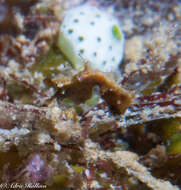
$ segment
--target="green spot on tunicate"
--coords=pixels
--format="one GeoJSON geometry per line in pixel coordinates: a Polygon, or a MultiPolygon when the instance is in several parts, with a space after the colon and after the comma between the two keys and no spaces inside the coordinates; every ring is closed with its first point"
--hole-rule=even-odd
{"type": "Polygon", "coordinates": [[[96,58],[97,54],[95,51],[93,54],[96,58]]]}
{"type": "Polygon", "coordinates": [[[74,22],[77,23],[80,21],[78,19],[74,19],[74,22]]]}
{"type": "Polygon", "coordinates": [[[100,42],[101,40],[100,36],[99,38],[98,36],[97,41],[100,42]]]}
{"type": "Polygon", "coordinates": [[[92,21],[92,22],[89,23],[92,25],[96,24],[92,21]]]}
{"type": "Polygon", "coordinates": [[[73,29],[69,29],[68,32],[69,34],[73,33],[73,29]]]}
{"type": "Polygon", "coordinates": [[[77,39],[79,39],[79,41],[83,41],[85,39],[81,36],[77,39]]]}
{"type": "Polygon", "coordinates": [[[122,34],[119,27],[116,25],[115,24],[112,28],[112,32],[115,38],[119,40],[122,40],[122,34]]]}
{"type": "Polygon", "coordinates": [[[97,14],[96,17],[99,18],[101,17],[100,14],[97,14]]]}
{"type": "Polygon", "coordinates": [[[103,65],[106,65],[107,62],[105,61],[103,61],[103,65]]]}
{"type": "Polygon", "coordinates": [[[83,48],[82,50],[81,48],[80,53],[83,54],[84,52],[83,48]]]}

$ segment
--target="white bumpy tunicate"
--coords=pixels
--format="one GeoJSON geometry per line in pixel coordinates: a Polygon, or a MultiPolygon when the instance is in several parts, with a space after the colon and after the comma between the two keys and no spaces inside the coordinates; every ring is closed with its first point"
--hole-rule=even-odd
{"type": "Polygon", "coordinates": [[[116,71],[119,70],[119,65],[121,61],[123,56],[124,42],[124,36],[121,30],[121,27],[119,22],[116,18],[109,14],[95,7],[88,5],[82,5],[77,7],[70,9],[65,12],[65,17],[61,25],[58,43],[58,46],[75,68],[80,68],[84,65],[83,62],[88,61],[90,66],[94,69],[97,69],[106,72],[116,71]]]}

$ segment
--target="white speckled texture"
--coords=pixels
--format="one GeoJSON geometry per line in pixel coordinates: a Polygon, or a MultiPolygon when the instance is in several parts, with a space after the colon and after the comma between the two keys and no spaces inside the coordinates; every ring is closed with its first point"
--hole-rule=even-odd
{"type": "Polygon", "coordinates": [[[85,60],[89,62],[91,67],[94,69],[98,69],[105,72],[117,71],[119,69],[119,65],[121,61],[123,56],[124,36],[122,33],[120,24],[118,20],[111,15],[90,5],[83,5],[78,7],[70,9],[66,11],[65,17],[60,29],[59,46],[62,51],[66,56],[72,63],[76,68],[80,68],[85,60]],[[122,36],[121,40],[116,38],[112,31],[114,25],[119,27],[121,36],[122,36]]]}

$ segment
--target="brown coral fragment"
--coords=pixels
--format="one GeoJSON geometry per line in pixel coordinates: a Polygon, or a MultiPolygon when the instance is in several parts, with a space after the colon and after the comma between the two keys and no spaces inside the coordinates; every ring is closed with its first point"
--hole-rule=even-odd
{"type": "Polygon", "coordinates": [[[105,73],[99,72],[101,71],[91,70],[86,64],[85,70],[74,76],[70,83],[66,84],[62,86],[62,83],[59,83],[59,79],[53,80],[54,83],[59,87],[61,91],[60,96],[65,97],[70,97],[74,101],[78,103],[84,102],[91,97],[92,93],[92,90],[94,86],[99,86],[100,90],[100,93],[102,97],[108,104],[112,109],[118,113],[124,113],[125,111],[129,106],[132,102],[132,94],[119,86],[111,79],[105,73]]]}

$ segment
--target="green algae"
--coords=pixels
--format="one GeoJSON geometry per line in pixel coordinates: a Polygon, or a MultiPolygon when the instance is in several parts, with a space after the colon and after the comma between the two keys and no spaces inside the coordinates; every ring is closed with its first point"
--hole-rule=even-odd
{"type": "Polygon", "coordinates": [[[180,154],[181,152],[181,120],[179,119],[173,119],[169,120],[165,122],[163,122],[164,127],[163,132],[164,136],[167,146],[167,152],[170,154],[180,154]]]}
{"type": "Polygon", "coordinates": [[[90,105],[88,106],[93,106],[97,105],[98,101],[99,103],[100,97],[98,94],[94,93],[93,93],[92,97],[85,102],[85,104],[90,105]]]}
{"type": "Polygon", "coordinates": [[[86,168],[81,166],[72,166],[72,169],[76,172],[80,173],[85,172],[86,168]]]}
{"type": "Polygon", "coordinates": [[[43,56],[38,60],[36,64],[33,65],[31,69],[33,73],[37,72],[41,73],[46,77],[51,77],[53,75],[60,73],[62,67],[63,68],[69,64],[65,59],[61,53],[54,48],[51,48],[47,54],[48,55],[43,56]]]}
{"type": "Polygon", "coordinates": [[[177,133],[172,136],[171,137],[169,140],[169,144],[167,148],[168,153],[171,154],[180,154],[181,152],[181,132],[179,133],[177,133]]]}
{"type": "Polygon", "coordinates": [[[157,90],[157,88],[160,84],[162,80],[160,79],[156,80],[155,80],[150,83],[142,92],[142,94],[148,96],[146,95],[151,95],[153,92],[157,90]]]}
{"type": "Polygon", "coordinates": [[[45,189],[48,190],[58,190],[60,189],[64,190],[65,189],[68,182],[68,177],[65,175],[60,175],[62,174],[54,176],[54,181],[53,185],[52,185],[45,189]]]}
{"type": "Polygon", "coordinates": [[[10,97],[12,97],[17,100],[19,100],[21,104],[32,104],[34,99],[33,94],[31,91],[32,90],[27,89],[23,86],[19,84],[13,83],[7,85],[8,92],[10,97]]]}
{"type": "Polygon", "coordinates": [[[80,113],[81,115],[83,111],[80,105],[76,104],[75,102],[68,98],[64,98],[62,101],[62,104],[68,109],[73,108],[79,116],[80,113]]]}

